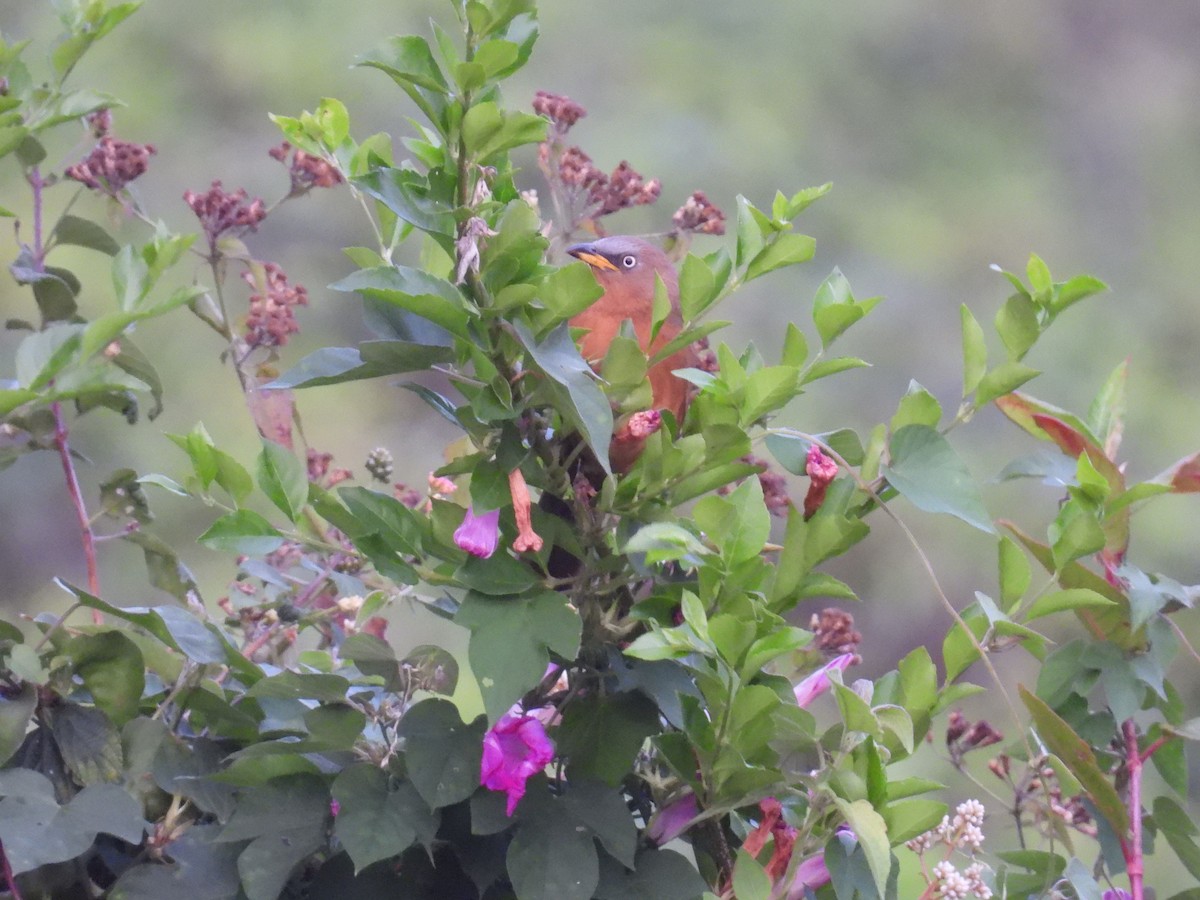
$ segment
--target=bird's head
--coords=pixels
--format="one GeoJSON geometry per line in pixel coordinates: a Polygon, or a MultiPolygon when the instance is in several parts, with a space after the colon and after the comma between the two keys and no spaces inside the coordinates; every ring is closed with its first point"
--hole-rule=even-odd
{"type": "Polygon", "coordinates": [[[592,242],[577,244],[567,248],[568,254],[589,264],[597,280],[606,292],[614,290],[623,294],[653,301],[656,275],[662,278],[673,301],[678,295],[678,278],[674,267],[662,249],[643,239],[629,236],[609,236],[592,242]]]}

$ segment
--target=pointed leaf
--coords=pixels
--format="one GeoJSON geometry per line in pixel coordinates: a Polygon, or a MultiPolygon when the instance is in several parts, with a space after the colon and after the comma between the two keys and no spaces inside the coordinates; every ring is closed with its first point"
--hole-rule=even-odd
{"type": "Polygon", "coordinates": [[[977,486],[961,460],[943,436],[934,429],[924,425],[907,425],[894,434],[891,441],[892,463],[884,468],[885,476],[894,487],[917,507],[928,512],[948,513],[988,533],[995,532],[977,486]]]}

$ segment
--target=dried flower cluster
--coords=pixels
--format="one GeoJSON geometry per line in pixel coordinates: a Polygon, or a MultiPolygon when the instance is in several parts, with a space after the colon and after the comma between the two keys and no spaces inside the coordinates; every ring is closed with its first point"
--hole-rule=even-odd
{"type": "Polygon", "coordinates": [[[1046,763],[1045,758],[1040,758],[1027,765],[1019,776],[1013,778],[1011,758],[1005,753],[989,761],[988,768],[993,774],[1008,784],[1013,793],[1013,808],[1020,814],[1028,813],[1036,825],[1048,834],[1057,834],[1057,824],[1063,823],[1092,838],[1097,834],[1097,827],[1081,796],[1064,797],[1054,769],[1046,763]]]}
{"type": "MultiPolygon", "coordinates": [[[[787,488],[787,481],[785,476],[773,468],[770,462],[752,454],[740,457],[740,461],[758,468],[757,476],[764,495],[764,502],[772,516],[785,517],[792,504],[787,488]]],[[[726,495],[732,492],[734,485],[726,485],[717,489],[718,495],[726,495]]]]}
{"type": "MultiPolygon", "coordinates": [[[[564,234],[568,236],[580,228],[598,234],[605,233],[597,220],[626,208],[654,203],[660,198],[662,187],[658,179],[646,179],[626,161],[622,161],[609,175],[595,166],[590,156],[577,145],[568,146],[565,139],[571,128],[586,115],[585,107],[567,97],[544,91],[537,91],[532,104],[534,111],[550,120],[548,139],[539,146],[538,163],[550,187],[556,213],[562,220],[559,224],[564,234]]],[[[673,215],[675,237],[697,233],[719,235],[725,233],[725,215],[698,190],[673,215]]]]}
{"type": "Polygon", "coordinates": [[[628,207],[651,204],[658,200],[661,193],[661,184],[658,179],[645,180],[627,161],[621,161],[611,174],[590,190],[588,201],[599,206],[593,215],[597,217],[611,214],[628,207]]]}
{"type": "Polygon", "coordinates": [[[827,655],[856,654],[863,635],[854,628],[854,619],[851,614],[836,608],[825,608],[819,615],[814,614],[810,621],[809,628],[815,636],[817,647],[827,655]]]}
{"type": "Polygon", "coordinates": [[[310,447],[306,453],[307,472],[309,481],[323,488],[328,489],[343,481],[350,479],[354,476],[349,469],[331,466],[333,457],[331,453],[324,453],[310,447]]]}
{"type": "Polygon", "coordinates": [[[290,196],[299,196],[314,188],[326,188],[334,186],[344,181],[340,173],[329,161],[296,148],[286,141],[270,149],[268,155],[287,166],[290,179],[290,196]]]}
{"type": "Polygon", "coordinates": [[[1003,740],[1003,734],[984,720],[972,723],[959,711],[955,710],[949,714],[946,736],[946,744],[952,760],[956,767],[960,767],[966,753],[972,750],[993,745],[1003,740]]]}
{"type": "Polygon", "coordinates": [[[906,846],[921,857],[924,877],[933,893],[927,890],[923,896],[942,898],[946,900],[965,900],[970,897],[988,900],[994,895],[984,880],[986,868],[982,863],[972,861],[965,869],[959,870],[949,858],[950,854],[957,851],[972,858],[981,849],[984,838],[982,827],[986,808],[977,800],[971,799],[959,804],[953,817],[946,816],[936,828],[908,841],[906,846]],[[945,857],[937,862],[930,870],[925,870],[925,856],[935,845],[945,848],[945,857]]]}
{"type": "Polygon", "coordinates": [[[107,107],[98,110],[86,116],[85,121],[95,138],[99,139],[108,134],[112,126],[112,117],[111,110],[107,107]]]}
{"type": "Polygon", "coordinates": [[[84,160],[66,169],[65,176],[81,183],[90,189],[114,196],[147,170],[149,157],[156,152],[154,145],[126,142],[105,134],[84,160]]]}
{"type": "Polygon", "coordinates": [[[217,256],[216,246],[218,239],[228,232],[254,230],[267,214],[264,202],[258,197],[246,203],[248,195],[243,188],[231,193],[224,191],[220,180],[215,180],[203,195],[189,190],[182,197],[198,218],[209,244],[210,254],[217,256]]]}
{"type": "Polygon", "coordinates": [[[532,106],[535,112],[548,118],[557,133],[564,134],[577,122],[587,114],[585,108],[568,97],[544,91],[536,91],[532,106]]]}
{"type": "Polygon", "coordinates": [[[244,272],[241,277],[257,291],[251,295],[246,323],[246,342],[249,347],[280,347],[286,344],[290,335],[299,331],[299,326],[295,318],[295,307],[308,305],[307,289],[300,285],[289,285],[287,276],[277,264],[268,262],[263,265],[261,281],[253,271],[244,272]]]}
{"type": "Polygon", "coordinates": [[[725,234],[725,214],[709,200],[704,192],[696,191],[673,215],[672,219],[676,232],[698,233],[719,236],[725,234]]]}

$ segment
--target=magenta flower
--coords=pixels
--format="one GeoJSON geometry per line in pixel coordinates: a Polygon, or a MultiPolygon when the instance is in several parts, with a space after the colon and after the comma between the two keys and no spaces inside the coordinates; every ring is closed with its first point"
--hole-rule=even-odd
{"type": "Polygon", "coordinates": [[[802,861],[797,870],[796,875],[788,891],[787,900],[803,900],[807,895],[807,890],[818,888],[830,882],[831,877],[821,854],[810,857],[802,861]]]}
{"type": "Polygon", "coordinates": [[[801,708],[805,708],[815,699],[830,689],[830,683],[829,672],[833,670],[843,671],[857,660],[855,654],[847,653],[839,655],[805,678],[795,687],[794,691],[797,703],[801,708]]]}
{"type": "Polygon", "coordinates": [[[676,838],[699,812],[694,793],[689,792],[659,808],[646,829],[645,836],[656,844],[660,846],[676,838]]]}
{"type": "Polygon", "coordinates": [[[505,714],[484,736],[481,769],[481,784],[489,789],[507,792],[506,814],[511,817],[517,805],[525,793],[527,780],[546,766],[554,757],[554,744],[546,735],[542,722],[537,718],[527,715],[510,713],[505,714]]]}
{"type": "Polygon", "coordinates": [[[499,531],[499,509],[476,515],[473,511],[473,507],[469,507],[461,524],[452,535],[455,545],[470,554],[482,558],[489,558],[495,551],[498,543],[499,531]]]}

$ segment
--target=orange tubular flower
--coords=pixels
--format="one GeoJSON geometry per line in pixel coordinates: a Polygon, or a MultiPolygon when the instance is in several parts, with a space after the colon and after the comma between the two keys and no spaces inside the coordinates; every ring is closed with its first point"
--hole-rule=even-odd
{"type": "Polygon", "coordinates": [[[516,552],[539,551],[543,545],[543,540],[533,529],[531,521],[531,501],[527,483],[518,467],[509,473],[509,483],[518,535],[511,545],[516,552]]]}

